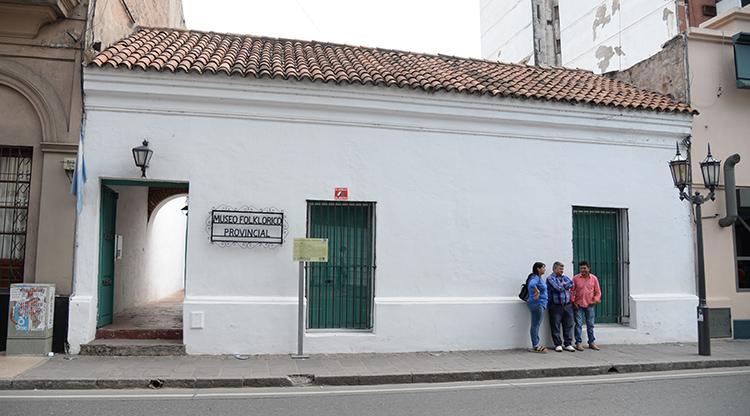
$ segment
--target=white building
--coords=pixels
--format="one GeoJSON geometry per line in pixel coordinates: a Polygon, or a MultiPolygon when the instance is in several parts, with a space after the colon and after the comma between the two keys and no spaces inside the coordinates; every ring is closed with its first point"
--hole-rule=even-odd
{"type": "Polygon", "coordinates": [[[291,260],[293,237],[329,237],[329,263],[312,266],[308,272],[306,352],[339,352],[497,349],[529,346],[527,308],[516,296],[534,261],[564,261],[570,273],[574,261],[596,255],[594,270],[605,287],[604,321],[597,330],[601,343],[646,343],[695,340],[696,336],[692,245],[689,208],[676,198],[665,163],[673,157],[675,142],[689,134],[692,116],[685,105],[587,72],[499,64],[482,61],[331,44],[144,28],[101,54],[85,71],[85,154],[88,174],[82,211],[78,219],[75,282],[71,305],[69,341],[74,352],[95,338],[103,316],[119,309],[117,303],[143,304],[153,289],[121,290],[120,300],[103,282],[124,286],[139,279],[161,279],[132,265],[153,263],[149,242],[133,247],[151,225],[145,207],[149,189],[159,188],[167,195],[189,194],[184,281],[183,341],[189,354],[250,353],[289,353],[296,350],[298,265],[291,260]],[[268,232],[265,245],[217,243],[210,236],[226,235],[213,210],[255,211],[271,225],[238,227],[268,232]],[[130,150],[147,138],[154,153],[144,180],[133,162],[130,150]],[[116,236],[126,234],[121,259],[110,262],[116,236]],[[348,188],[348,201],[334,200],[335,188],[348,188]],[[283,226],[277,227],[274,213],[283,213],[283,226]]]}
{"type": "Polygon", "coordinates": [[[507,62],[525,62],[585,69],[600,73],[627,69],[660,51],[664,43],[679,34],[686,16],[694,27],[711,16],[709,9],[715,14],[719,4],[727,4],[735,0],[727,0],[717,3],[713,0],[692,1],[688,15],[679,0],[481,0],[480,12],[482,55],[485,59],[507,62]]]}

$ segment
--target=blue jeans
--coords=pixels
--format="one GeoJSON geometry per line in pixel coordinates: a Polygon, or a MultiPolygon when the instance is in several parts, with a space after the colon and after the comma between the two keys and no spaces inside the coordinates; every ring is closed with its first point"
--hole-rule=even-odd
{"type": "Polygon", "coordinates": [[[532,347],[538,347],[540,342],[539,334],[539,330],[544,314],[544,306],[541,304],[531,305],[533,304],[527,304],[531,315],[531,320],[530,335],[531,339],[532,347]]]}
{"type": "Polygon", "coordinates": [[[565,346],[572,345],[573,332],[574,326],[574,313],[571,302],[565,305],[550,303],[548,306],[549,310],[551,331],[552,339],[555,347],[564,345],[565,346]],[[561,325],[562,323],[562,338],[560,331],[561,325]]]}
{"type": "Polygon", "coordinates": [[[575,314],[575,335],[576,343],[578,344],[582,343],[582,329],[584,318],[585,317],[588,345],[595,343],[594,329],[595,315],[595,309],[594,305],[591,305],[586,308],[578,307],[575,314]]]}

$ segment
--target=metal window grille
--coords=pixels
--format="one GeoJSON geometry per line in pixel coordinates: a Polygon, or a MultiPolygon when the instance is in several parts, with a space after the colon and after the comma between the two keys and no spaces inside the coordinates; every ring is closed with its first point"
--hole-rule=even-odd
{"type": "Polygon", "coordinates": [[[10,284],[23,282],[25,260],[26,238],[32,167],[32,148],[20,147],[0,147],[0,288],[7,288],[10,284]]]}
{"type": "Polygon", "coordinates": [[[312,238],[327,238],[329,242],[329,259],[327,263],[309,263],[307,270],[308,323],[309,329],[329,329],[368,330],[372,328],[375,258],[375,226],[374,203],[331,201],[308,201],[308,236],[312,238]]]}
{"type": "Polygon", "coordinates": [[[622,244],[620,210],[616,209],[585,207],[573,207],[573,267],[571,274],[578,273],[578,261],[587,260],[590,264],[592,273],[598,277],[601,288],[602,300],[596,307],[597,322],[606,323],[617,323],[622,319],[623,313],[622,303],[624,303],[622,293],[628,289],[624,287],[623,274],[624,262],[622,244]]]}

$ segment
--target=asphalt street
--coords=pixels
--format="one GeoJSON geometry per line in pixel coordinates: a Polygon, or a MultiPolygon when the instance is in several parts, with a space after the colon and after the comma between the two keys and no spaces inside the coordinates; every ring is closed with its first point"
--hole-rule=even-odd
{"type": "Polygon", "coordinates": [[[724,369],[564,378],[465,383],[344,387],[315,387],[259,389],[161,390],[11,391],[0,391],[0,415],[153,415],[168,416],[213,415],[432,415],[614,415],[680,415],[737,415],[750,416],[750,368],[724,369]]]}

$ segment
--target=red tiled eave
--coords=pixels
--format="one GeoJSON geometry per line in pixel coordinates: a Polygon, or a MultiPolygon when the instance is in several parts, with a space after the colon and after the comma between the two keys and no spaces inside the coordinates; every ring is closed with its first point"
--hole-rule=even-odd
{"type": "Polygon", "coordinates": [[[659,93],[638,89],[631,85],[582,70],[528,66],[438,55],[434,55],[321,42],[270,38],[257,36],[156,28],[139,28],[131,35],[114,44],[97,55],[91,63],[96,66],[148,71],[222,74],[259,78],[264,77],[316,82],[356,84],[417,89],[431,92],[435,91],[535,99],[657,111],[690,113],[695,112],[689,106],[659,93]]]}

